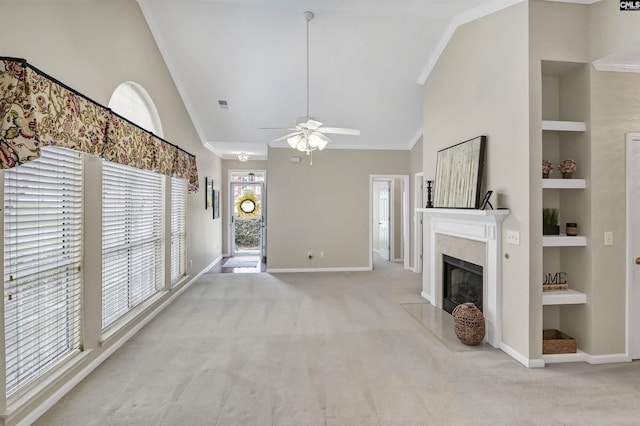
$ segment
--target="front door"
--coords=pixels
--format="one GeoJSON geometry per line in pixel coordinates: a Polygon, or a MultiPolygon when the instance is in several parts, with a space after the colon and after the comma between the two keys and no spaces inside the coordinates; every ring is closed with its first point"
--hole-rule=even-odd
{"type": "Polygon", "coordinates": [[[231,207],[232,212],[231,217],[231,256],[259,256],[262,260],[263,234],[264,225],[263,204],[263,192],[264,194],[263,182],[232,182],[230,185],[232,202],[231,207]]]}
{"type": "Polygon", "coordinates": [[[382,257],[387,260],[390,260],[390,187],[390,182],[386,181],[381,183],[379,191],[379,252],[382,257]]]}

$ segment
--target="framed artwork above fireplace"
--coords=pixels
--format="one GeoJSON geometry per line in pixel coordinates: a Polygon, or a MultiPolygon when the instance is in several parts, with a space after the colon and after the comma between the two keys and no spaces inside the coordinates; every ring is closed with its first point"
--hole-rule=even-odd
{"type": "Polygon", "coordinates": [[[434,207],[449,208],[479,209],[481,202],[482,181],[484,170],[484,159],[487,136],[479,136],[453,146],[438,151],[437,156],[434,197],[434,207]]]}

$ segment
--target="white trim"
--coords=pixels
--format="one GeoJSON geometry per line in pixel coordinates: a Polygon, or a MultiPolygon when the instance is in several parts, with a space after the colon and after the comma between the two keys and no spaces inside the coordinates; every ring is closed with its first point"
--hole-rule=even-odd
{"type": "Polygon", "coordinates": [[[598,2],[602,0],[545,0],[543,1],[552,2],[561,2],[565,3],[584,4],[592,4],[598,2]]]}
{"type": "MultiPolygon", "coordinates": [[[[409,270],[408,254],[410,253],[409,224],[409,208],[408,195],[409,183],[409,174],[395,175],[383,175],[371,174],[369,177],[369,217],[368,221],[369,225],[369,270],[373,270],[373,225],[372,221],[373,215],[373,183],[377,180],[390,180],[401,179],[402,184],[401,193],[402,199],[401,210],[403,239],[402,244],[404,263],[404,268],[409,270]]],[[[391,225],[390,238],[391,254],[393,254],[395,243],[394,231],[395,225],[395,216],[393,213],[394,207],[392,202],[390,215],[391,217],[391,225]]],[[[391,187],[393,195],[393,181],[391,187]]],[[[390,259],[394,259],[391,255],[390,259]]]]}
{"type": "Polygon", "coordinates": [[[422,208],[422,204],[425,202],[423,198],[424,188],[422,187],[424,179],[424,172],[420,172],[414,174],[414,198],[413,227],[414,233],[413,237],[414,247],[414,264],[413,271],[417,273],[421,273],[423,269],[423,260],[421,256],[423,253],[423,216],[415,209],[422,208]]]}
{"type": "Polygon", "coordinates": [[[628,362],[632,361],[628,355],[624,353],[620,353],[618,354],[613,354],[597,355],[595,356],[587,354],[587,362],[594,365],[601,364],[621,363],[628,362]]]}
{"type": "Polygon", "coordinates": [[[429,76],[449,42],[458,27],[475,20],[492,14],[498,11],[524,1],[525,0],[494,0],[474,8],[466,13],[457,16],[453,18],[432,52],[418,78],[417,84],[424,85],[429,76]]]}
{"type": "Polygon", "coordinates": [[[93,371],[103,362],[123,345],[141,329],[163,310],[207,271],[221,260],[220,256],[200,272],[183,286],[171,292],[173,293],[169,298],[152,311],[134,327],[115,342],[92,362],[69,380],[64,383],[58,390],[27,414],[22,420],[17,423],[17,426],[28,426],[32,424],[93,371]]]}
{"type": "Polygon", "coordinates": [[[268,268],[266,272],[269,273],[296,273],[319,272],[367,272],[373,269],[369,267],[337,267],[335,268],[268,268]]]}
{"type": "Polygon", "coordinates": [[[543,354],[542,357],[546,364],[560,363],[579,362],[589,362],[589,355],[585,352],[578,349],[575,353],[548,354],[543,354]]]}
{"type": "Polygon", "coordinates": [[[632,175],[638,166],[634,162],[636,156],[640,157],[640,133],[626,133],[626,185],[625,189],[626,195],[626,259],[628,259],[626,270],[626,287],[625,291],[626,303],[626,307],[625,320],[626,324],[625,339],[625,355],[630,361],[634,355],[633,347],[635,339],[640,333],[634,330],[633,318],[636,310],[633,295],[634,275],[635,265],[631,260],[637,257],[634,252],[638,237],[633,238],[637,233],[636,226],[640,220],[632,220],[633,216],[638,213],[632,207],[634,203],[632,199],[633,194],[636,194],[637,189],[634,184],[632,175]]]}
{"type": "Polygon", "coordinates": [[[598,71],[623,72],[640,73],[640,65],[636,64],[614,63],[606,61],[600,59],[592,62],[594,68],[598,71]]]}
{"type": "Polygon", "coordinates": [[[512,358],[524,366],[528,368],[544,368],[546,363],[541,359],[530,359],[503,342],[500,342],[499,349],[512,358]]]}
{"type": "Polygon", "coordinates": [[[484,313],[486,320],[486,341],[494,347],[499,348],[501,343],[502,317],[502,221],[509,214],[509,210],[444,209],[437,208],[416,209],[429,217],[430,271],[430,291],[434,306],[442,309],[442,289],[437,285],[438,281],[437,272],[440,259],[437,258],[437,235],[441,234],[485,243],[485,260],[484,271],[486,275],[486,297],[483,301],[484,313]]]}
{"type": "Polygon", "coordinates": [[[431,295],[430,295],[423,291],[421,291],[421,297],[422,297],[430,303],[435,306],[435,304],[433,300],[432,299],[431,295]]]}

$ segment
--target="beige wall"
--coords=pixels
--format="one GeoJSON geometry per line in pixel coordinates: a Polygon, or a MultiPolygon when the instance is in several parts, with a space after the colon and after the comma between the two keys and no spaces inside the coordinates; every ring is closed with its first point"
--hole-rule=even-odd
{"type": "Polygon", "coordinates": [[[600,72],[591,70],[592,114],[592,143],[591,185],[592,199],[591,212],[593,220],[592,233],[592,245],[593,259],[591,263],[592,281],[593,338],[589,353],[595,355],[613,353],[623,353],[625,349],[625,308],[624,304],[626,285],[626,213],[625,134],[631,132],[640,132],[640,74],[630,73],[600,72]],[[612,231],[614,235],[614,246],[608,247],[603,245],[603,236],[605,231],[612,231]]]}
{"type": "Polygon", "coordinates": [[[313,154],[313,165],[309,165],[309,157],[302,155],[302,163],[291,163],[291,157],[301,155],[289,149],[269,148],[267,173],[268,179],[268,219],[267,238],[269,246],[268,269],[368,268],[370,263],[369,237],[371,227],[370,208],[370,174],[407,174],[409,169],[409,151],[378,151],[329,149],[313,154]],[[307,257],[308,250],[315,254],[311,262],[307,257]],[[326,254],[323,259],[319,254],[322,250],[326,254]]]}
{"type": "MultiPolygon", "coordinates": [[[[151,96],[158,110],[166,139],[195,154],[202,186],[205,174],[220,182],[221,160],[200,145],[200,141],[136,2],[132,0],[71,2],[23,1],[3,0],[0,4],[0,15],[3,19],[0,28],[0,55],[24,58],[31,64],[101,104],[106,106],[113,91],[120,83],[131,80],[141,84],[151,96]]],[[[220,221],[211,220],[211,211],[204,210],[204,195],[202,191],[188,196],[187,239],[187,271],[193,277],[220,255],[221,228],[220,221]]],[[[113,342],[135,325],[137,321],[101,344],[85,336],[84,346],[93,350],[85,353],[86,358],[56,385],[61,386],[68,378],[109,349],[113,342]]],[[[28,404],[18,418],[31,410],[28,404]]],[[[99,310],[99,306],[87,306],[87,310],[99,310]]],[[[91,197],[99,194],[88,194],[87,203],[92,203],[91,197]]],[[[168,293],[153,306],[167,299],[168,293]]],[[[144,318],[146,312],[137,319],[144,318]]]]}
{"type": "MultiPolygon", "coordinates": [[[[528,7],[525,1],[458,28],[446,48],[425,84],[423,151],[423,164],[425,177],[435,176],[435,153],[440,149],[480,135],[488,136],[486,164],[487,170],[485,187],[497,193],[493,207],[507,207],[512,211],[505,221],[504,228],[520,231],[520,246],[505,245],[504,249],[509,255],[509,260],[503,258],[503,342],[526,357],[529,353],[529,247],[530,233],[529,190],[528,33],[528,7]]],[[[428,260],[424,265],[424,274],[429,275],[428,260]]],[[[425,259],[428,259],[427,248],[425,243],[425,259]]]]}
{"type": "Polygon", "coordinates": [[[619,0],[601,0],[600,2],[590,5],[589,22],[589,56],[591,60],[595,60],[633,45],[640,41],[640,17],[638,11],[619,11],[619,0]]]}
{"type": "MultiPolygon", "coordinates": [[[[101,104],[106,106],[113,91],[122,82],[131,80],[141,84],[151,96],[158,110],[166,139],[196,155],[201,186],[206,175],[220,181],[221,160],[203,147],[194,128],[137,3],[131,0],[72,2],[17,1],[9,0],[0,4],[0,16],[6,17],[0,27],[1,55],[19,57],[101,104]],[[28,31],[22,18],[6,19],[10,17],[29,17],[28,31]]],[[[188,196],[188,258],[194,262],[189,273],[198,273],[220,255],[221,222],[213,220],[205,210],[203,191],[188,196]]]]}

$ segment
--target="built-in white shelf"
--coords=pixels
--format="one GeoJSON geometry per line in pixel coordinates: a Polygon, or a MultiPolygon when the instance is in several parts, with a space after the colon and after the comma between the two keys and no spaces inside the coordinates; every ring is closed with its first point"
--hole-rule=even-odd
{"type": "Polygon", "coordinates": [[[542,189],[582,189],[586,188],[586,183],[585,179],[542,179],[542,189]]]}
{"type": "Polygon", "coordinates": [[[585,122],[567,121],[560,121],[542,120],[542,130],[555,131],[565,131],[582,132],[586,130],[586,126],[585,122]]]}
{"type": "Polygon", "coordinates": [[[569,236],[562,234],[564,235],[554,236],[556,235],[551,236],[545,235],[542,242],[543,247],[572,247],[587,246],[587,238],[584,236],[569,236]]]}
{"type": "Polygon", "coordinates": [[[543,354],[542,357],[545,364],[559,363],[576,362],[587,362],[587,354],[579,349],[578,348],[576,353],[558,354],[543,354]]]}
{"type": "Polygon", "coordinates": [[[586,294],[572,289],[564,290],[543,292],[542,299],[543,305],[553,305],[576,304],[583,304],[587,303],[587,298],[586,294]]]}

